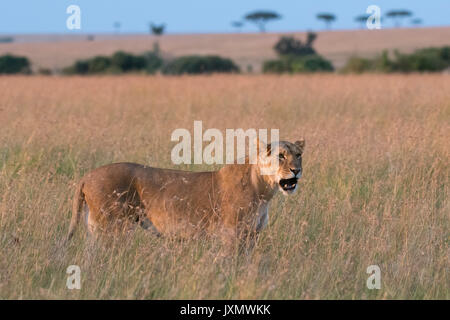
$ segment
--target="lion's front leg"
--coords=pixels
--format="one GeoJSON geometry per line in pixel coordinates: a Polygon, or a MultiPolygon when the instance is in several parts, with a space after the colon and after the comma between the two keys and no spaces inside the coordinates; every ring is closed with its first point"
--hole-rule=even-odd
{"type": "Polygon", "coordinates": [[[220,233],[220,238],[224,247],[226,248],[229,253],[235,252],[237,250],[239,242],[238,239],[236,227],[230,226],[225,226],[221,228],[220,233]]]}
{"type": "Polygon", "coordinates": [[[229,227],[228,228],[224,227],[221,231],[221,238],[223,245],[228,253],[228,254],[232,254],[237,253],[240,255],[247,255],[251,253],[257,242],[259,237],[259,232],[247,228],[229,227]]]}

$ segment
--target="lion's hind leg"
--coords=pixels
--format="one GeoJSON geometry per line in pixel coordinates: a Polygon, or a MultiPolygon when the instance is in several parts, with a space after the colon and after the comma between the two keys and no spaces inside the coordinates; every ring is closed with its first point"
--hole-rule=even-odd
{"type": "Polygon", "coordinates": [[[128,197],[123,197],[115,192],[113,194],[100,198],[90,199],[89,195],[86,196],[86,201],[87,205],[85,211],[85,221],[90,235],[98,236],[99,235],[115,235],[133,230],[136,226],[136,222],[138,221],[138,215],[136,209],[137,205],[133,199],[128,197]]]}

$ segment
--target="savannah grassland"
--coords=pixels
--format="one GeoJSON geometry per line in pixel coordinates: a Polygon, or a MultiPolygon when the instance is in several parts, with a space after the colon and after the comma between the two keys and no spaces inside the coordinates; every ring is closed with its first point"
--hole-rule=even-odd
{"type": "MultiPolygon", "coordinates": [[[[96,55],[110,55],[119,50],[140,54],[152,49],[155,41],[159,42],[163,56],[170,57],[197,54],[204,55],[213,54],[230,58],[240,66],[244,72],[249,65],[258,73],[264,60],[277,58],[273,47],[281,35],[292,35],[303,41],[307,38],[305,32],[297,32],[277,33],[269,32],[267,33],[234,33],[212,34],[167,34],[159,38],[146,34],[122,34],[118,35],[102,34],[95,34],[95,41],[87,41],[87,35],[13,35],[17,42],[7,43],[0,43],[0,55],[8,53],[25,56],[29,58],[35,71],[42,67],[57,71],[72,64],[77,60],[91,58],[96,55]]],[[[429,27],[425,28],[389,28],[378,30],[345,30],[319,31],[314,47],[321,55],[330,60],[337,69],[342,68],[351,56],[372,57],[379,55],[383,50],[393,51],[398,50],[404,53],[408,53],[420,48],[429,47],[436,47],[449,45],[450,33],[450,27],[429,27]]]]}
{"type": "Polygon", "coordinates": [[[449,195],[450,77],[446,75],[370,75],[354,76],[332,75],[288,76],[215,75],[188,77],[134,76],[108,77],[0,77],[0,298],[125,299],[400,299],[449,299],[449,195]],[[270,221],[255,249],[248,257],[235,255],[224,257],[219,244],[213,240],[178,241],[153,237],[140,228],[131,234],[95,242],[86,237],[86,229],[82,224],[70,245],[63,246],[71,215],[71,202],[76,182],[89,170],[110,162],[129,161],[161,167],[195,170],[213,170],[219,166],[174,166],[170,160],[170,152],[175,143],[170,141],[170,133],[177,128],[193,129],[193,120],[203,120],[203,128],[279,128],[281,139],[290,140],[305,137],[307,144],[303,160],[304,174],[296,194],[289,197],[278,194],[271,204],[270,221]],[[66,285],[66,267],[79,264],[81,270],[82,290],[67,290],[66,285]],[[367,267],[375,264],[381,268],[382,289],[377,290],[366,289],[367,267]]]}

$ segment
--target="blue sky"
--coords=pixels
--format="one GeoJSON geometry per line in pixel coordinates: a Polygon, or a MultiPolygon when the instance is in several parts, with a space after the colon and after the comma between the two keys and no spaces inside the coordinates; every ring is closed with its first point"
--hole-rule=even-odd
{"type": "MultiPolygon", "coordinates": [[[[323,23],[314,18],[318,12],[333,12],[337,17],[337,21],[333,24],[333,29],[350,29],[359,27],[353,20],[356,15],[364,13],[368,5],[379,5],[383,14],[391,9],[406,8],[412,11],[416,17],[422,18],[424,26],[439,26],[450,25],[450,0],[340,0],[318,0],[312,1],[302,0],[228,0],[224,1],[208,0],[95,0],[0,0],[0,34],[17,33],[83,33],[112,32],[114,21],[121,21],[121,32],[126,33],[147,32],[149,20],[157,23],[166,22],[168,33],[191,33],[228,32],[233,31],[230,22],[241,19],[244,14],[257,9],[267,9],[276,11],[282,15],[283,19],[268,24],[267,31],[274,31],[319,30],[324,28],[323,23]],[[66,8],[72,4],[80,5],[81,11],[81,31],[73,31],[66,29],[66,8]]],[[[244,32],[258,31],[255,26],[247,24],[243,28],[244,32]]],[[[392,27],[392,22],[384,21],[382,27],[392,27]]]]}

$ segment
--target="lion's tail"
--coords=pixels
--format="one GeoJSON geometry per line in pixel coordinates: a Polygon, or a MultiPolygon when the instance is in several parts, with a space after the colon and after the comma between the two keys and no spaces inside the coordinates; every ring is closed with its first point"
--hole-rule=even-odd
{"type": "Polygon", "coordinates": [[[83,190],[84,183],[82,180],[78,185],[75,192],[73,202],[72,215],[71,222],[69,227],[69,231],[67,236],[66,241],[69,241],[72,237],[79,222],[81,214],[82,209],[85,203],[85,198],[82,188],[83,190]]]}

